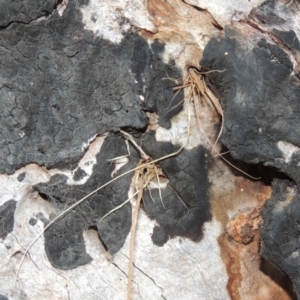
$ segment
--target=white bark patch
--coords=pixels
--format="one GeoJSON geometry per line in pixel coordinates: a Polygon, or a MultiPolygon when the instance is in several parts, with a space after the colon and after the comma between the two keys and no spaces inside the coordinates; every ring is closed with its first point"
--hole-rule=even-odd
{"type": "Polygon", "coordinates": [[[114,168],[111,174],[112,179],[113,178],[121,168],[129,162],[129,158],[124,156],[125,157],[121,157],[116,159],[111,162],[114,166],[114,168]]]}
{"type": "Polygon", "coordinates": [[[186,0],[187,3],[206,10],[211,13],[215,20],[223,27],[227,24],[230,24],[230,20],[238,21],[242,19],[248,15],[252,9],[258,6],[266,0],[225,0],[227,1],[219,0],[210,1],[204,0],[186,0]]]}
{"type": "MultiPolygon", "coordinates": [[[[175,60],[177,65],[185,67],[191,65],[198,66],[198,63],[194,64],[189,56],[195,56],[199,57],[199,53],[197,51],[198,46],[201,51],[203,51],[206,45],[209,40],[209,36],[204,33],[210,29],[202,28],[199,31],[199,24],[195,24],[191,22],[190,24],[183,24],[183,26],[186,26],[185,30],[189,32],[174,32],[169,42],[164,45],[164,51],[161,55],[163,61],[167,64],[172,60],[175,60]]],[[[203,26],[208,27],[207,24],[203,26]]],[[[181,30],[185,29],[183,27],[181,30]]]]}
{"type": "Polygon", "coordinates": [[[14,287],[15,276],[19,263],[26,248],[32,241],[44,228],[44,224],[40,220],[36,219],[37,223],[33,226],[29,225],[29,220],[38,214],[48,218],[50,214],[55,212],[51,204],[38,198],[36,194],[28,193],[18,204],[14,215],[15,220],[13,232],[8,234],[5,240],[5,245],[0,242],[0,255],[3,259],[0,266],[1,288],[1,293],[11,297],[10,299],[20,300],[25,298],[24,296],[26,293],[26,299],[37,299],[39,294],[48,299],[63,299],[58,296],[67,296],[67,290],[61,291],[57,288],[59,282],[65,284],[57,274],[55,269],[51,270],[51,266],[44,251],[44,238],[42,237],[33,245],[26,257],[20,273],[18,284],[14,287]],[[50,277],[54,282],[47,286],[48,277],[44,275],[44,270],[50,270],[50,277]]]}
{"type": "Polygon", "coordinates": [[[298,152],[300,149],[300,148],[288,142],[284,141],[279,141],[277,144],[278,149],[281,151],[285,161],[285,163],[290,163],[292,157],[294,153],[298,152]]]}
{"type": "Polygon", "coordinates": [[[43,182],[48,182],[51,176],[46,169],[34,164],[30,164],[20,169],[11,175],[1,174],[0,177],[0,187],[1,191],[0,198],[0,205],[3,205],[7,200],[13,199],[18,202],[25,199],[30,191],[31,186],[43,182]],[[23,181],[19,182],[18,177],[21,173],[25,173],[25,177],[23,181]]]}
{"type": "Polygon", "coordinates": [[[74,170],[58,171],[58,173],[66,175],[68,178],[67,184],[72,185],[81,185],[86,183],[89,178],[92,174],[94,165],[97,163],[96,155],[100,152],[102,146],[107,135],[108,134],[103,135],[95,138],[93,141],[88,143],[88,150],[78,164],[77,168],[74,170]],[[80,180],[76,181],[73,179],[73,175],[79,167],[80,168],[88,175],[86,176],[80,180]]]}
{"type": "Polygon", "coordinates": [[[93,31],[95,35],[103,38],[115,43],[119,43],[122,41],[123,37],[130,29],[132,25],[150,31],[156,31],[155,27],[152,23],[147,10],[147,5],[145,0],[130,1],[114,0],[103,1],[99,0],[90,0],[88,5],[82,7],[81,11],[83,19],[84,28],[93,31]]]}
{"type": "Polygon", "coordinates": [[[62,16],[68,4],[69,0],[64,0],[58,5],[57,10],[60,16],[62,16]]]}
{"type": "MultiPolygon", "coordinates": [[[[148,219],[142,210],[139,216],[135,245],[134,270],[133,299],[140,299],[139,295],[144,299],[229,299],[226,288],[228,277],[225,267],[221,259],[219,246],[217,240],[218,237],[221,233],[221,226],[217,221],[207,222],[204,227],[204,237],[199,243],[195,243],[189,240],[177,237],[168,241],[163,247],[159,247],[153,244],[151,237],[155,222],[148,219]]],[[[128,252],[130,237],[129,237],[121,251],[114,256],[113,261],[118,266],[127,274],[128,252]]]]}
{"type": "MultiPolygon", "coordinates": [[[[220,224],[215,220],[206,224],[204,237],[202,241],[198,243],[179,238],[172,239],[162,247],[155,246],[151,239],[152,230],[156,224],[147,218],[141,210],[138,225],[135,247],[135,261],[133,291],[133,299],[229,299],[226,288],[228,278],[225,267],[220,257],[220,251],[217,240],[221,232],[220,224]]],[[[32,256],[38,267],[28,258],[23,267],[21,276],[23,284],[23,291],[32,299],[37,299],[42,292],[45,298],[54,300],[63,299],[82,299],[82,292],[87,299],[96,300],[101,294],[101,299],[126,299],[127,283],[128,256],[130,237],[128,237],[123,248],[110,260],[98,238],[97,232],[91,230],[84,233],[87,252],[94,258],[90,264],[66,271],[53,268],[47,262],[41,241],[32,251],[32,256]]]]}
{"type": "Polygon", "coordinates": [[[61,174],[67,176],[68,178],[67,184],[71,185],[75,185],[84,184],[92,174],[93,165],[97,163],[96,156],[100,151],[106,136],[106,134],[103,135],[98,137],[90,144],[89,149],[88,149],[75,170],[68,170],[50,169],[48,170],[44,167],[39,166],[35,164],[30,164],[18,170],[12,175],[0,174],[0,188],[2,192],[0,195],[0,205],[4,204],[7,200],[13,199],[18,202],[25,201],[29,194],[31,190],[31,186],[35,185],[39,183],[44,183],[49,181],[53,175],[57,174],[61,174]],[[79,167],[86,172],[87,176],[80,180],[74,182],[73,176],[76,171],[79,167]],[[18,177],[24,174],[24,179],[21,181],[18,180],[18,177]]]}
{"type": "Polygon", "coordinates": [[[167,129],[159,126],[156,132],[156,140],[159,142],[170,142],[174,145],[180,145],[178,146],[186,145],[185,149],[189,150],[201,145],[209,149],[211,148],[210,143],[214,144],[216,135],[214,131],[213,124],[215,122],[214,113],[208,105],[203,105],[199,113],[200,117],[200,123],[196,117],[194,107],[191,103],[185,102],[183,110],[178,114],[171,120],[171,128],[167,129]],[[188,127],[190,127],[190,133],[188,137],[188,127]]]}
{"type": "Polygon", "coordinates": [[[150,182],[147,188],[150,190],[155,189],[163,189],[167,188],[169,181],[168,179],[163,179],[165,180],[160,179],[159,182],[150,181],[150,182]]]}

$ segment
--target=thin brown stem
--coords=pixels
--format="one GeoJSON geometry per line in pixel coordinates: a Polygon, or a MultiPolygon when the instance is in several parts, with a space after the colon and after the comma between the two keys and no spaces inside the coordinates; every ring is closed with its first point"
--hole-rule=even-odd
{"type": "Polygon", "coordinates": [[[135,237],[137,226],[138,215],[140,204],[143,194],[143,186],[144,182],[142,180],[139,187],[138,197],[137,198],[136,205],[132,219],[131,233],[130,242],[129,265],[128,263],[128,275],[127,296],[127,300],[131,300],[132,296],[132,291],[133,271],[133,265],[134,253],[135,237]]]}

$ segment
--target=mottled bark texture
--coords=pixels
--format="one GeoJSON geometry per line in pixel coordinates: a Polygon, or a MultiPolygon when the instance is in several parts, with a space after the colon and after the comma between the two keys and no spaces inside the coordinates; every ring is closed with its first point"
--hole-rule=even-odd
{"type": "Polygon", "coordinates": [[[253,164],[262,163],[266,166],[276,167],[283,174],[275,173],[272,187],[273,191],[271,198],[264,207],[262,214],[264,221],[261,228],[262,242],[262,255],[280,268],[292,279],[296,293],[300,298],[299,243],[299,224],[300,214],[298,189],[300,181],[300,170],[299,166],[300,154],[300,114],[300,83],[298,70],[299,40],[288,17],[297,14],[298,4],[282,5],[275,1],[267,1],[256,9],[244,23],[227,26],[223,35],[217,38],[212,38],[205,48],[203,57],[200,63],[205,70],[225,70],[221,73],[216,72],[209,75],[209,82],[219,97],[225,112],[225,126],[221,141],[229,150],[234,158],[253,164]],[[278,31],[277,25],[283,29],[278,31]],[[279,179],[286,176],[286,180],[279,179]]]}
{"type": "Polygon", "coordinates": [[[114,177],[137,166],[141,156],[134,146],[125,142],[120,130],[129,132],[145,152],[155,160],[186,146],[179,154],[159,162],[165,182],[152,182],[152,188],[145,188],[137,232],[133,292],[134,298],[157,299],[269,299],[275,295],[281,300],[294,298],[293,292],[287,287],[290,280],[265,261],[271,261],[292,279],[296,293],[300,297],[299,249],[300,213],[298,188],[300,183],[300,80],[299,3],[295,1],[246,1],[243,6],[241,1],[120,1],[35,1],[0,1],[0,187],[0,252],[4,262],[1,266],[0,299],[36,299],[40,294],[49,299],[78,299],[84,294],[87,299],[122,299],[126,288],[127,249],[132,217],[132,201],[100,221],[102,217],[132,196],[133,171],[93,194],[50,227],[27,255],[15,288],[12,283],[22,254],[35,236],[61,212],[114,177]],[[219,98],[224,111],[224,128],[220,141],[230,152],[229,160],[243,170],[262,177],[261,181],[250,180],[240,172],[223,162],[211,149],[210,144],[218,134],[220,117],[208,101],[196,104],[187,101],[187,91],[174,92],[173,87],[182,84],[189,66],[211,72],[204,76],[208,87],[219,98]],[[197,121],[195,106],[199,108],[197,121]]]}
{"type": "MultiPolygon", "coordinates": [[[[103,148],[97,159],[93,174],[84,185],[72,186],[67,185],[67,178],[62,175],[54,175],[48,183],[39,184],[34,187],[45,200],[49,201],[60,210],[65,209],[76,201],[111,179],[111,173],[113,169],[107,160],[128,154],[124,141],[116,132],[121,128],[139,135],[144,132],[148,122],[145,111],[155,112],[159,117],[159,124],[170,128],[170,119],[182,109],[182,91],[173,100],[174,94],[171,88],[172,82],[163,80],[163,76],[181,77],[180,73],[172,61],[168,64],[161,62],[160,55],[164,50],[164,45],[155,40],[151,49],[144,39],[134,32],[127,34],[121,44],[115,45],[94,36],[83,30],[80,15],[75,2],[70,2],[62,19],[56,11],[49,19],[30,24],[13,23],[0,32],[1,46],[1,99],[3,109],[1,119],[1,138],[2,156],[0,167],[2,172],[11,173],[30,162],[34,162],[48,167],[72,168],[82,156],[82,142],[94,136],[108,131],[112,132],[105,141],[103,148]],[[168,108],[172,99],[176,108],[168,113],[168,108]]],[[[86,254],[82,233],[84,229],[96,226],[102,241],[112,255],[122,247],[131,227],[131,204],[126,205],[99,224],[101,217],[126,200],[132,174],[129,174],[91,197],[51,227],[45,234],[45,249],[52,266],[63,269],[73,268],[87,263],[92,259],[86,254]]],[[[202,224],[210,218],[210,214],[207,191],[208,185],[206,161],[203,148],[192,151],[185,151],[176,158],[163,162],[162,167],[170,181],[170,187],[162,192],[166,210],[162,206],[157,191],[153,191],[154,204],[149,196],[145,196],[145,211],[162,226],[160,230],[155,230],[153,240],[162,245],[168,238],[177,235],[186,236],[196,241],[202,236],[202,224]],[[184,203],[191,209],[185,208],[184,203]]],[[[156,159],[177,150],[169,143],[155,143],[154,135],[150,132],[143,135],[143,141],[146,151],[156,159]]],[[[132,146],[130,162],[122,171],[127,171],[137,165],[138,156],[132,146]]],[[[76,180],[84,178],[85,174],[78,169],[72,178],[76,180]]],[[[39,216],[47,224],[47,220],[39,216]]]]}

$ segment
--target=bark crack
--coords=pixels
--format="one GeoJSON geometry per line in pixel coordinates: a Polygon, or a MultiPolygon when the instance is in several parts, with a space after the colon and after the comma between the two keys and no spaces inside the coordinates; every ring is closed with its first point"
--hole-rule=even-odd
{"type": "Polygon", "coordinates": [[[186,0],[182,0],[183,3],[197,10],[197,11],[204,12],[208,15],[210,16],[212,25],[219,30],[223,30],[223,28],[219,23],[217,20],[209,10],[207,9],[202,8],[198,6],[187,3],[186,0]]]}
{"type": "Polygon", "coordinates": [[[137,267],[135,263],[133,263],[134,267],[138,270],[148,278],[155,284],[155,286],[159,288],[161,292],[161,297],[166,300],[168,299],[164,296],[164,293],[163,295],[164,292],[163,288],[158,285],[155,280],[141,269],[137,267]]]}

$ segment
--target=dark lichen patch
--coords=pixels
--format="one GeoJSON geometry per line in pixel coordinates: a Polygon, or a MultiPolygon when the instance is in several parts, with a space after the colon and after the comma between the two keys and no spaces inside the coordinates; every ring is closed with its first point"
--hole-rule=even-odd
{"type": "Polygon", "coordinates": [[[294,57],[296,62],[297,62],[297,66],[295,69],[296,76],[299,78],[300,74],[300,66],[299,68],[300,60],[300,43],[298,38],[294,30],[285,31],[279,30],[275,28],[273,31],[274,35],[276,36],[283,45],[283,47],[284,47],[288,48],[294,57]]]}
{"type": "MultiPolygon", "coordinates": [[[[203,224],[211,219],[208,191],[209,185],[207,174],[207,164],[204,149],[200,147],[191,150],[182,152],[179,156],[161,162],[161,166],[170,181],[167,188],[162,190],[163,207],[160,199],[158,189],[151,191],[151,198],[148,190],[144,192],[144,209],[151,219],[155,219],[161,227],[154,229],[152,240],[161,246],[171,237],[178,236],[185,236],[197,242],[201,237],[203,224]]],[[[59,220],[45,232],[45,247],[49,260],[54,267],[65,269],[73,268],[89,262],[90,258],[86,252],[83,239],[83,230],[96,227],[102,242],[110,253],[115,253],[122,247],[131,227],[131,219],[132,209],[129,203],[114,212],[100,222],[102,217],[127,199],[127,194],[133,174],[133,172],[119,179],[91,196],[65,216],[59,220]]],[[[68,207],[103,184],[111,180],[111,175],[114,169],[114,164],[109,160],[129,154],[124,140],[119,134],[111,134],[105,140],[100,152],[97,156],[97,163],[94,167],[93,173],[84,185],[68,186],[66,177],[62,175],[54,175],[48,183],[37,184],[34,188],[49,201],[60,211],[68,207]]],[[[149,132],[142,137],[144,147],[154,159],[176,151],[176,147],[169,143],[155,143],[154,132],[149,132]]],[[[140,158],[135,149],[130,145],[130,152],[129,163],[118,172],[122,173],[136,166],[140,158]]]]}
{"type": "Polygon", "coordinates": [[[271,199],[266,204],[262,213],[264,219],[264,223],[260,230],[262,239],[262,254],[266,259],[271,261],[287,274],[293,281],[295,290],[298,296],[300,295],[300,271],[299,273],[300,258],[299,251],[300,247],[300,243],[299,239],[300,235],[300,199],[297,187],[286,180],[275,180],[272,185],[273,189],[271,199]]]}
{"type": "Polygon", "coordinates": [[[100,134],[113,128],[123,127],[144,128],[147,124],[147,119],[138,98],[133,76],[130,72],[130,66],[133,58],[131,53],[135,45],[135,40],[142,39],[135,35],[131,35],[120,46],[112,45],[106,41],[93,41],[89,35],[83,32],[80,22],[76,23],[78,16],[71,13],[69,8],[63,19],[53,15],[48,21],[42,21],[44,26],[40,26],[41,35],[31,44],[34,49],[29,48],[30,43],[25,34],[37,29],[34,25],[26,26],[19,25],[10,30],[10,37],[1,39],[4,47],[0,49],[3,60],[1,66],[7,70],[1,74],[2,91],[0,97],[3,108],[1,121],[3,130],[1,139],[2,157],[0,164],[1,171],[10,173],[20,166],[33,161],[50,167],[71,168],[83,154],[81,149],[83,143],[96,134],[100,134]],[[9,39],[16,36],[20,29],[24,35],[18,39],[18,48],[9,45],[9,39]],[[71,38],[75,35],[79,38],[75,43],[71,38]],[[18,55],[18,60],[13,56],[14,52],[18,55]],[[70,56],[70,52],[78,54],[70,56]],[[75,26],[70,28],[71,23],[75,26]]]}
{"type": "Polygon", "coordinates": [[[272,0],[268,0],[264,2],[260,5],[260,6],[252,10],[250,15],[252,18],[254,17],[260,22],[263,24],[274,25],[281,25],[287,22],[286,21],[286,20],[281,17],[280,16],[277,12],[277,1],[272,0]]]}
{"type": "Polygon", "coordinates": [[[38,1],[34,0],[15,1],[11,1],[1,0],[0,3],[0,29],[3,28],[13,22],[24,23],[28,23],[40,17],[48,15],[52,13],[56,6],[57,1],[55,0],[38,1]]]}
{"type": "Polygon", "coordinates": [[[5,296],[0,294],[0,300],[10,300],[5,296]]]}
{"type": "Polygon", "coordinates": [[[221,141],[229,149],[234,157],[251,163],[262,162],[280,169],[296,180],[299,176],[292,172],[293,163],[285,163],[283,152],[278,147],[278,142],[284,142],[300,147],[300,135],[294,128],[300,127],[300,118],[296,112],[300,109],[299,99],[300,91],[299,87],[300,83],[299,79],[292,74],[292,65],[286,53],[276,45],[259,38],[251,40],[236,28],[227,28],[224,36],[219,39],[213,38],[208,44],[204,51],[204,55],[201,64],[206,70],[219,69],[226,70],[222,73],[213,73],[209,75],[209,81],[214,87],[220,99],[225,112],[225,126],[221,141]],[[285,170],[288,164],[290,170],[285,170]]]}
{"type": "Polygon", "coordinates": [[[164,228],[159,226],[155,226],[153,230],[153,233],[151,237],[154,244],[156,244],[158,246],[162,246],[167,242],[169,238],[168,234],[164,228]]]}
{"type": "Polygon", "coordinates": [[[167,84],[162,78],[169,72],[176,77],[182,77],[174,64],[164,64],[157,55],[153,54],[146,41],[136,33],[130,31],[118,45],[96,37],[90,32],[83,29],[78,3],[71,0],[61,18],[56,11],[46,20],[42,20],[37,23],[23,24],[13,24],[0,32],[0,67],[2,71],[0,77],[0,101],[2,109],[0,115],[1,137],[0,172],[11,173],[30,162],[35,162],[49,168],[54,167],[72,169],[83,155],[82,146],[92,136],[120,128],[129,128],[140,131],[147,127],[148,121],[144,110],[158,110],[162,115],[163,121],[167,106],[173,96],[172,91],[163,92],[167,84]],[[144,96],[144,102],[139,98],[144,96]]]}
{"type": "Polygon", "coordinates": [[[0,237],[1,239],[5,239],[7,235],[8,234],[13,231],[14,223],[14,215],[16,207],[16,201],[12,199],[5,202],[5,203],[0,206],[0,237]]]}
{"type": "Polygon", "coordinates": [[[45,250],[48,258],[50,262],[53,266],[57,268],[66,270],[75,268],[82,265],[89,263],[92,259],[89,254],[86,253],[86,250],[82,232],[85,224],[81,217],[81,214],[77,214],[76,212],[72,212],[65,217],[61,219],[56,223],[51,226],[51,230],[47,230],[44,235],[45,239],[45,250]]]}
{"type": "Polygon", "coordinates": [[[284,31],[274,29],[273,32],[284,44],[287,47],[291,50],[293,50],[299,52],[300,50],[300,43],[298,38],[294,30],[284,31]]]}
{"type": "MultiPolygon", "coordinates": [[[[200,146],[190,150],[184,150],[178,155],[161,162],[160,165],[165,173],[169,181],[167,188],[161,189],[162,199],[165,209],[163,206],[160,198],[158,189],[151,190],[144,193],[144,208],[149,217],[156,220],[163,230],[154,229],[152,240],[157,241],[159,246],[163,241],[160,235],[164,230],[164,235],[169,237],[180,236],[187,237],[195,241],[199,241],[203,235],[203,224],[211,219],[211,215],[208,191],[210,185],[208,179],[208,165],[205,150],[200,146]]],[[[143,144],[148,154],[155,158],[162,157],[177,150],[171,143],[159,143],[155,141],[154,132],[149,132],[143,139],[143,144]]]]}
{"type": "Polygon", "coordinates": [[[179,81],[182,77],[182,74],[176,65],[174,61],[170,61],[166,69],[166,64],[162,60],[162,55],[164,51],[164,44],[157,40],[150,46],[153,53],[152,68],[153,72],[149,76],[149,80],[146,75],[146,80],[149,85],[147,89],[148,92],[146,106],[150,111],[154,111],[159,117],[158,123],[163,127],[169,129],[171,126],[171,119],[182,110],[183,106],[183,91],[177,92],[179,93],[174,93],[173,88],[177,85],[174,81],[168,78],[179,79],[179,81]]]}
{"type": "Polygon", "coordinates": [[[36,225],[37,221],[37,219],[35,218],[30,218],[29,223],[32,227],[33,226],[36,225]]]}
{"type": "Polygon", "coordinates": [[[25,179],[26,175],[26,173],[24,172],[20,174],[19,174],[17,178],[19,182],[21,182],[25,179]]]}
{"type": "MultiPolygon", "coordinates": [[[[115,207],[124,202],[128,198],[127,194],[133,173],[123,177],[104,188],[90,197],[64,217],[60,219],[45,232],[45,247],[48,258],[52,265],[58,268],[65,269],[73,268],[89,262],[91,258],[86,253],[83,237],[83,231],[93,226],[97,226],[98,232],[101,239],[110,253],[115,253],[121,248],[130,230],[131,224],[131,206],[129,203],[113,213],[106,218],[100,223],[100,219],[115,207]]],[[[113,163],[107,160],[120,156],[127,155],[127,148],[124,139],[118,135],[112,134],[105,139],[100,153],[96,156],[97,162],[93,169],[93,173],[86,183],[82,185],[70,186],[66,184],[66,177],[59,175],[53,176],[49,183],[38,184],[34,188],[40,193],[47,196],[59,211],[65,209],[103,184],[112,179],[111,175],[115,167],[113,163]],[[60,204],[54,199],[62,199],[60,204]]],[[[124,172],[132,168],[137,164],[139,157],[134,148],[130,148],[131,155],[129,163],[118,172],[124,172]]]]}
{"type": "Polygon", "coordinates": [[[76,181],[78,181],[82,179],[88,175],[84,170],[79,167],[75,172],[73,178],[76,181]]]}

